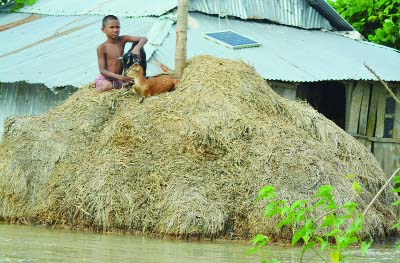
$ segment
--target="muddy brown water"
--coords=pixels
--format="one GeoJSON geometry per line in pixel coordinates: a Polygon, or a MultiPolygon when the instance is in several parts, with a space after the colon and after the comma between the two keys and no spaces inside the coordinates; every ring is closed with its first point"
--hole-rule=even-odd
{"type": "MultiPolygon", "coordinates": [[[[37,227],[14,225],[0,225],[0,262],[38,262],[42,263],[65,262],[71,263],[86,262],[144,262],[156,263],[160,262],[173,263],[194,262],[215,263],[241,263],[260,262],[260,258],[256,255],[247,256],[243,253],[251,247],[250,242],[226,241],[212,241],[190,242],[178,240],[167,240],[116,233],[107,234],[79,231],[49,229],[45,227],[37,227]]],[[[357,249],[351,249],[346,262],[400,262],[400,251],[396,251],[393,245],[379,245],[370,249],[366,257],[361,257],[357,249]]],[[[269,250],[282,262],[298,262],[300,249],[284,246],[268,246],[269,250]]],[[[311,251],[306,253],[303,262],[324,262],[311,251]]]]}

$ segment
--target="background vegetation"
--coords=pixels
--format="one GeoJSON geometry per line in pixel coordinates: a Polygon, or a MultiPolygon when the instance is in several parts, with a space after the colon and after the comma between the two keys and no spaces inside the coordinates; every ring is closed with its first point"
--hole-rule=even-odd
{"type": "Polygon", "coordinates": [[[10,3],[12,5],[11,10],[11,11],[15,11],[21,8],[26,5],[31,5],[35,3],[37,1],[35,0],[0,0],[0,4],[2,5],[10,3]]]}
{"type": "Polygon", "coordinates": [[[342,16],[359,32],[370,41],[376,43],[392,47],[400,50],[400,27],[399,23],[400,11],[400,0],[335,0],[337,1],[327,0],[336,10],[342,16]]]}

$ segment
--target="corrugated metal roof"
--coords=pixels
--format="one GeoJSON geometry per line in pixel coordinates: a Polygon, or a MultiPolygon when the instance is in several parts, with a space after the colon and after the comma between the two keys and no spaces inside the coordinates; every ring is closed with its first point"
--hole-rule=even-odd
{"type": "MultiPolygon", "coordinates": [[[[364,66],[364,62],[371,66],[385,81],[400,81],[400,53],[394,49],[370,43],[353,40],[331,32],[327,32],[297,29],[290,27],[237,20],[218,20],[218,18],[196,13],[191,13],[191,18],[196,21],[197,27],[188,29],[188,48],[187,53],[189,58],[195,55],[208,54],[225,58],[243,60],[254,66],[258,73],[266,79],[299,82],[310,82],[330,80],[376,80],[364,66]],[[206,32],[222,30],[230,29],[242,34],[262,43],[261,47],[233,50],[206,39],[202,34],[206,32]]],[[[174,52],[175,40],[174,27],[159,50],[155,54],[152,58],[174,69],[174,52]]]]}
{"type": "Polygon", "coordinates": [[[77,16],[90,14],[91,15],[99,15],[103,16],[111,14],[121,17],[133,17],[156,16],[160,16],[173,9],[177,6],[177,0],[95,0],[70,0],[66,1],[50,0],[40,0],[31,6],[26,6],[19,11],[23,13],[30,13],[46,15],[77,16]]]}
{"type": "Polygon", "coordinates": [[[306,0],[281,0],[277,1],[255,0],[192,0],[190,3],[190,11],[197,11],[209,14],[218,14],[221,16],[234,16],[243,19],[266,19],[281,24],[305,28],[307,29],[316,28],[332,29],[332,28],[328,20],[322,16],[315,9],[310,6],[306,0]]]}
{"type": "Polygon", "coordinates": [[[30,16],[30,14],[12,13],[5,15],[0,13],[0,26],[1,26],[15,22],[26,18],[30,16]]]}
{"type": "MultiPolygon", "coordinates": [[[[331,32],[304,30],[283,26],[230,19],[228,20],[193,12],[190,14],[192,22],[188,32],[188,57],[201,54],[207,54],[232,59],[244,60],[253,66],[265,79],[300,82],[331,80],[373,80],[374,78],[364,66],[364,61],[369,65],[386,81],[400,81],[400,54],[393,49],[369,43],[352,40],[331,32]],[[263,43],[261,47],[236,50],[229,49],[204,38],[202,33],[230,29],[263,43]]],[[[96,47],[105,40],[104,34],[100,31],[101,17],[94,16],[84,17],[58,17],[50,16],[1,32],[0,39],[8,39],[0,44],[0,82],[26,81],[30,83],[44,83],[48,88],[70,85],[79,87],[93,80],[98,74],[96,47]]],[[[158,61],[174,69],[175,53],[175,29],[172,25],[174,18],[162,18],[147,17],[143,18],[121,18],[122,34],[146,35],[150,32],[154,36],[145,47],[148,54],[155,52],[150,62],[148,70],[150,75],[159,73],[159,68],[155,62],[158,61]]]]}
{"type": "MultiPolygon", "coordinates": [[[[0,82],[8,82],[25,81],[29,83],[43,83],[50,88],[69,85],[79,87],[92,81],[99,73],[97,62],[96,47],[106,39],[100,29],[102,18],[97,16],[87,17],[62,17],[48,16],[8,30],[0,32],[0,39],[8,39],[0,44],[0,82]]],[[[121,33],[140,36],[146,35],[157,19],[152,17],[144,18],[121,18],[121,33]]]]}

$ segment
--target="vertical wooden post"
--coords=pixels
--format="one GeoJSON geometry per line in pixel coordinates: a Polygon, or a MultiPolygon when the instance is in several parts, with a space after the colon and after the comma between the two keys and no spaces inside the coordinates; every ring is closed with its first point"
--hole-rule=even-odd
{"type": "Polygon", "coordinates": [[[189,7],[189,0],[178,0],[177,22],[176,39],[176,48],[175,65],[176,77],[180,79],[182,75],[184,69],[186,65],[186,56],[187,34],[188,13],[189,7]]]}

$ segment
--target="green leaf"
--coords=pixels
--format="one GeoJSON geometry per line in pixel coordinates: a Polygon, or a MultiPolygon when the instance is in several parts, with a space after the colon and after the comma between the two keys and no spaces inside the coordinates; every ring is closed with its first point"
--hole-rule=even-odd
{"type": "Polygon", "coordinates": [[[372,245],[373,241],[371,238],[369,242],[362,241],[361,244],[361,253],[363,257],[364,255],[365,257],[366,253],[370,247],[372,245]]]}
{"type": "Polygon", "coordinates": [[[350,237],[340,237],[336,240],[338,240],[338,246],[337,246],[340,251],[345,249],[346,248],[350,245],[356,243],[358,241],[356,237],[354,236],[350,237]]]}
{"type": "Polygon", "coordinates": [[[395,246],[397,250],[400,250],[400,242],[399,242],[398,243],[397,242],[395,246]]]}
{"type": "Polygon", "coordinates": [[[270,240],[268,236],[262,235],[256,235],[256,237],[254,237],[252,241],[253,245],[257,245],[260,246],[260,245],[262,246],[269,242],[269,240],[270,240]]]}
{"type": "Polygon", "coordinates": [[[326,249],[329,245],[329,242],[326,240],[322,240],[324,241],[320,242],[320,247],[322,251],[326,249]]]}
{"type": "Polygon", "coordinates": [[[346,209],[347,209],[348,214],[352,214],[353,213],[357,206],[358,205],[354,202],[346,202],[342,207],[346,209]]]}
{"type": "Polygon", "coordinates": [[[358,182],[354,181],[352,185],[352,189],[356,194],[360,194],[362,191],[362,187],[358,182]]]}
{"type": "Polygon", "coordinates": [[[264,211],[264,215],[266,218],[270,218],[275,215],[280,213],[281,210],[280,207],[278,207],[276,202],[272,202],[268,204],[267,204],[264,211]]]}
{"type": "Polygon", "coordinates": [[[293,222],[292,218],[287,218],[279,222],[277,226],[279,227],[277,228],[280,228],[285,225],[287,225],[293,223],[293,222]]]}
{"type": "Polygon", "coordinates": [[[276,192],[274,187],[272,186],[266,185],[268,186],[264,186],[258,193],[258,195],[257,200],[266,199],[271,199],[275,197],[276,197],[276,192]]]}
{"type": "Polygon", "coordinates": [[[329,211],[337,209],[339,207],[332,201],[334,200],[329,200],[328,204],[326,205],[325,210],[329,211]]]}
{"type": "Polygon", "coordinates": [[[400,200],[397,201],[390,204],[393,204],[391,205],[399,206],[400,204],[400,200]]]}
{"type": "Polygon", "coordinates": [[[332,251],[334,252],[330,252],[330,258],[332,263],[339,263],[342,256],[341,255],[340,251],[332,251]]]}
{"type": "Polygon", "coordinates": [[[253,247],[249,249],[243,254],[247,255],[257,252],[257,250],[260,248],[256,247],[253,247]]]}
{"type": "Polygon", "coordinates": [[[340,226],[345,222],[344,217],[337,217],[336,219],[335,226],[338,227],[340,226]]]}
{"type": "Polygon", "coordinates": [[[295,232],[292,238],[292,245],[295,245],[306,233],[306,228],[304,225],[299,231],[295,232]]]}
{"type": "Polygon", "coordinates": [[[304,242],[307,243],[308,243],[312,236],[315,230],[313,227],[313,223],[311,219],[309,219],[308,221],[307,219],[306,226],[306,232],[304,236],[303,237],[304,242]]]}
{"type": "Polygon", "coordinates": [[[302,210],[298,212],[296,216],[296,222],[303,221],[305,218],[306,210],[302,210]]]}
{"type": "Polygon", "coordinates": [[[355,181],[355,175],[352,173],[351,173],[346,176],[349,180],[353,181],[354,179],[355,181]]]}
{"type": "Polygon", "coordinates": [[[283,217],[290,211],[290,207],[288,206],[286,206],[282,208],[280,212],[280,216],[283,217]]]}
{"type": "MultiPolygon", "coordinates": [[[[393,180],[395,184],[400,184],[400,175],[396,175],[398,176],[395,176],[393,180]]],[[[399,32],[400,34],[400,31],[399,32]]]]}
{"type": "Polygon", "coordinates": [[[317,201],[313,206],[314,210],[315,209],[324,204],[325,202],[325,201],[321,199],[317,201]]]}
{"type": "Polygon", "coordinates": [[[351,225],[350,225],[346,231],[346,235],[349,236],[351,236],[358,233],[362,231],[363,220],[363,216],[360,214],[359,216],[355,218],[351,225]]]}
{"type": "Polygon", "coordinates": [[[292,211],[298,208],[304,207],[307,203],[307,201],[303,199],[301,199],[296,201],[291,205],[291,209],[292,211]]]}
{"type": "Polygon", "coordinates": [[[334,225],[335,221],[335,216],[332,214],[327,215],[329,216],[324,217],[323,221],[321,225],[321,227],[328,227],[334,225]]]}
{"type": "Polygon", "coordinates": [[[320,187],[318,193],[314,196],[319,197],[323,197],[327,198],[331,197],[331,192],[335,189],[332,186],[328,185],[324,185],[320,187]]]}
{"type": "Polygon", "coordinates": [[[302,239],[307,243],[312,233],[314,232],[312,220],[310,219],[309,218],[306,222],[306,223],[301,229],[294,233],[293,237],[292,238],[292,245],[294,245],[301,239],[302,239]]]}
{"type": "Polygon", "coordinates": [[[324,236],[328,237],[332,236],[335,236],[340,233],[340,230],[339,229],[335,229],[330,232],[324,234],[324,236]]]}

